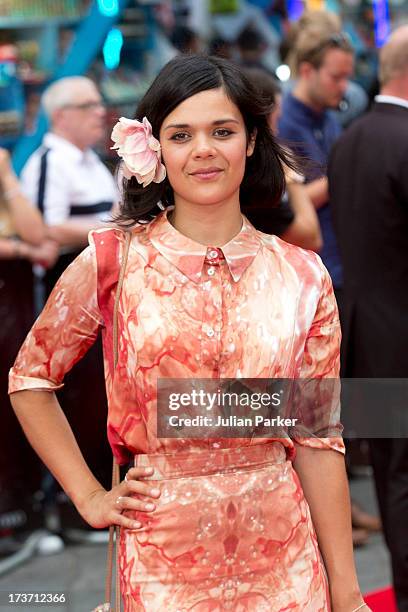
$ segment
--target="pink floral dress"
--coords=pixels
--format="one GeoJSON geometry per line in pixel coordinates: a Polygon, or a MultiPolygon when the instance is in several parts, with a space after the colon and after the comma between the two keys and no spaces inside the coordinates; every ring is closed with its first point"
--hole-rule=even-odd
{"type": "Polygon", "coordinates": [[[169,222],[165,211],[152,222],[133,229],[125,278],[119,306],[119,359],[114,371],[112,344],[113,306],[124,242],[124,232],[111,228],[90,233],[90,246],[67,268],[23,345],[10,374],[10,392],[26,389],[60,389],[65,373],[82,357],[102,329],[109,414],[107,427],[110,444],[119,461],[155,466],[152,480],[158,481],[162,494],[153,513],[130,513],[143,523],[141,530],[122,529],[120,545],[121,586],[126,611],[168,612],[185,611],[205,612],[230,610],[237,612],[329,611],[330,607],[326,577],[306,500],[292,464],[297,444],[344,453],[341,436],[326,438],[313,436],[272,439],[256,438],[189,439],[156,437],[157,379],[162,378],[314,378],[338,377],[340,333],[337,309],[330,279],[318,256],[255,230],[244,217],[241,232],[222,248],[203,246],[180,234],[169,222]]]}

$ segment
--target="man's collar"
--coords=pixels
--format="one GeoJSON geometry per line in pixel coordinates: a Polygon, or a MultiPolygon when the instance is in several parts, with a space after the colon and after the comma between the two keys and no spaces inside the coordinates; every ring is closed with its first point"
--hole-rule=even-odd
{"type": "Polygon", "coordinates": [[[391,104],[403,107],[404,108],[408,108],[408,99],[401,98],[396,96],[387,95],[383,95],[382,94],[375,96],[374,100],[378,103],[382,103],[391,104]]]}
{"type": "MultiPolygon", "coordinates": [[[[170,224],[167,218],[168,209],[158,215],[146,228],[148,238],[157,250],[186,276],[195,282],[200,282],[204,261],[211,262],[211,252],[217,250],[217,247],[200,244],[182,234],[170,224]]],[[[262,243],[255,229],[243,215],[243,223],[240,232],[231,240],[222,247],[218,247],[218,251],[222,252],[234,281],[238,281],[257,255],[262,243]]]]}
{"type": "Polygon", "coordinates": [[[65,138],[56,134],[52,132],[49,132],[44,136],[43,143],[44,146],[53,149],[57,149],[70,157],[70,159],[80,162],[86,161],[88,159],[92,159],[96,154],[90,149],[83,151],[75,145],[65,138]]]}

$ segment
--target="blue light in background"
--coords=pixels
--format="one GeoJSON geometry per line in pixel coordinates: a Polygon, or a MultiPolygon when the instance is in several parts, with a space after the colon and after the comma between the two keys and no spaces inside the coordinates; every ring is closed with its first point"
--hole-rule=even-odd
{"type": "Polygon", "coordinates": [[[101,14],[110,17],[117,15],[119,11],[119,7],[118,0],[97,0],[98,7],[101,14]]]}
{"type": "Polygon", "coordinates": [[[390,32],[390,21],[388,7],[388,0],[374,0],[373,5],[374,10],[375,26],[375,42],[377,47],[382,47],[388,39],[390,32]]]}
{"type": "Polygon", "coordinates": [[[108,34],[105,41],[103,48],[103,52],[104,62],[107,69],[110,70],[116,69],[120,62],[120,57],[121,51],[123,44],[123,36],[120,30],[116,29],[112,29],[108,34]]]}
{"type": "Polygon", "coordinates": [[[305,7],[304,6],[303,0],[287,0],[287,7],[289,18],[291,21],[295,21],[299,19],[303,12],[305,7]]]}

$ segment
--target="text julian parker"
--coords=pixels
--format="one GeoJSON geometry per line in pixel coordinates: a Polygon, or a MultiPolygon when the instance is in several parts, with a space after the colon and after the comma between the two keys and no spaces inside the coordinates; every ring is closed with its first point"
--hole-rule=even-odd
{"type": "Polygon", "coordinates": [[[238,417],[235,415],[230,415],[227,417],[218,416],[217,418],[201,415],[194,417],[183,417],[176,415],[169,416],[169,425],[173,427],[257,427],[261,426],[268,427],[293,427],[298,423],[298,418],[284,418],[280,416],[271,418],[267,418],[261,415],[256,415],[249,417],[238,417]]]}

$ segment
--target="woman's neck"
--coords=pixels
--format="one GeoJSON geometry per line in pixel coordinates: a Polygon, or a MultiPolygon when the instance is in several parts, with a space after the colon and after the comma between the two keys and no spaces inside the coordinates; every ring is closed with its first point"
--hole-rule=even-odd
{"type": "Polygon", "coordinates": [[[226,202],[214,204],[202,204],[190,203],[176,200],[175,208],[168,215],[168,220],[179,232],[198,243],[209,246],[221,247],[227,243],[240,232],[242,225],[242,217],[239,205],[239,201],[226,203],[226,202]]]}

